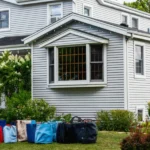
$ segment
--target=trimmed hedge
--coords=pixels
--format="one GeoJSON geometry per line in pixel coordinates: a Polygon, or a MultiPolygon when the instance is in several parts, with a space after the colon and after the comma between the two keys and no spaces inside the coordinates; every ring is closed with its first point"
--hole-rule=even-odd
{"type": "Polygon", "coordinates": [[[97,118],[98,122],[97,123],[99,130],[116,131],[129,131],[134,122],[134,114],[132,112],[125,110],[112,110],[110,111],[102,111],[97,113],[97,118]]]}

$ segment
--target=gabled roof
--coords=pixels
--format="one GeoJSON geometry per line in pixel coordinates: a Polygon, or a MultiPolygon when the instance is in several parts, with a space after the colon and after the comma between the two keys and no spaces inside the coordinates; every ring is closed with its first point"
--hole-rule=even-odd
{"type": "Polygon", "coordinates": [[[23,40],[25,44],[27,44],[37,39],[51,31],[54,30],[59,27],[63,26],[63,25],[68,23],[74,20],[75,21],[77,21],[92,25],[98,27],[114,32],[125,35],[129,36],[131,35],[127,33],[127,29],[119,27],[109,23],[106,23],[106,22],[91,18],[92,17],[88,17],[74,13],[72,13],[68,15],[54,23],[47,26],[34,33],[28,37],[24,39],[23,40]]]}
{"type": "MultiPolygon", "coordinates": [[[[60,33],[53,37],[52,37],[49,39],[45,41],[38,46],[43,47],[45,47],[50,44],[60,39],[65,37],[66,36],[70,34],[75,35],[79,37],[81,37],[85,39],[91,40],[93,44],[93,42],[95,42],[108,44],[109,40],[100,36],[94,35],[80,30],[72,29],[68,29],[60,33]]],[[[74,44],[76,44],[75,42],[74,44]]],[[[78,44],[80,44],[79,42],[78,44]]]]}
{"type": "Polygon", "coordinates": [[[74,13],[72,13],[68,15],[54,23],[47,26],[39,30],[28,37],[24,39],[23,38],[24,44],[26,44],[30,43],[38,39],[46,34],[47,34],[53,30],[57,29],[66,24],[73,21],[77,21],[97,27],[120,34],[130,37],[132,36],[133,38],[133,34],[136,35],[140,36],[141,39],[144,38],[144,40],[150,40],[150,35],[149,33],[137,30],[134,30],[131,28],[124,27],[119,25],[115,24],[100,20],[89,17],[88,17],[74,13]]]}

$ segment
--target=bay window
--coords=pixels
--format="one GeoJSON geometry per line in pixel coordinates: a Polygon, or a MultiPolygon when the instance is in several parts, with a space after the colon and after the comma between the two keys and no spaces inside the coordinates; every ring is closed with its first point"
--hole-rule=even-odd
{"type": "Polygon", "coordinates": [[[50,86],[53,85],[86,85],[92,85],[96,84],[97,85],[101,85],[101,83],[105,84],[106,82],[106,46],[101,44],[85,44],[87,45],[72,46],[62,47],[58,47],[50,48],[49,51],[49,82],[50,86]]]}

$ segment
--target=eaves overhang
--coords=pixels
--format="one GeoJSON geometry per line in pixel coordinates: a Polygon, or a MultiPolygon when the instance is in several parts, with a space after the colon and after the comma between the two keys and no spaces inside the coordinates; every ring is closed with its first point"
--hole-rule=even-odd
{"type": "Polygon", "coordinates": [[[44,35],[57,28],[63,26],[63,25],[68,23],[72,21],[76,21],[91,25],[92,26],[98,27],[106,30],[120,34],[127,36],[131,36],[131,35],[126,28],[122,28],[118,26],[116,26],[112,24],[101,21],[90,17],[88,17],[74,13],[72,13],[59,20],[53,24],[51,24],[34,33],[26,38],[22,40],[25,43],[23,44],[28,44],[35,41],[44,35]]]}

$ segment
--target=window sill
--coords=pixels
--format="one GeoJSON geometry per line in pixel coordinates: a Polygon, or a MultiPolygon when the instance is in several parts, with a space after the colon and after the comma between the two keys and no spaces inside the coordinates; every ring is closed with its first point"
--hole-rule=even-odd
{"type": "Polygon", "coordinates": [[[49,83],[48,88],[54,89],[61,88],[81,88],[85,87],[83,88],[90,87],[106,87],[107,85],[108,84],[103,82],[99,83],[95,82],[97,83],[93,83],[85,84],[87,83],[83,84],[50,84],[49,83]]]}
{"type": "Polygon", "coordinates": [[[2,28],[1,30],[0,28],[0,32],[3,31],[10,31],[10,28],[2,28]]]}
{"type": "Polygon", "coordinates": [[[146,76],[142,75],[135,75],[135,79],[146,79],[146,76]]]}

